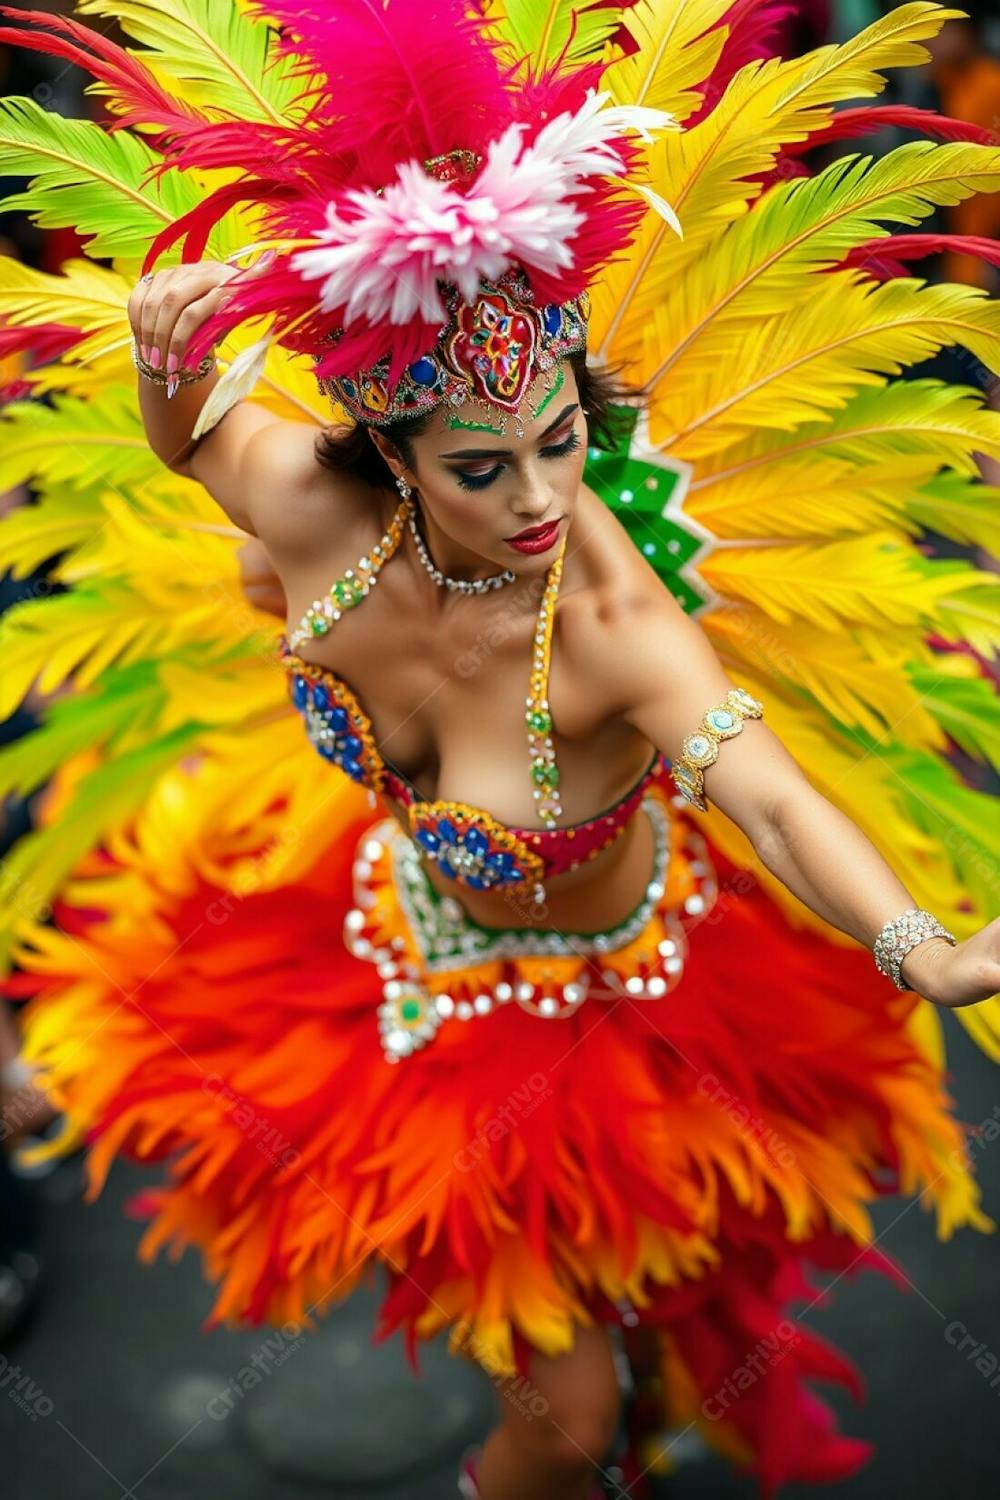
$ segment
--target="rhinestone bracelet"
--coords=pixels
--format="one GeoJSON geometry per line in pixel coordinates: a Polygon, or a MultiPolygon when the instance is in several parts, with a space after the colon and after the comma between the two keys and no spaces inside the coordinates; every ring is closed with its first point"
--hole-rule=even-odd
{"type": "Polygon", "coordinates": [[[898,990],[904,991],[913,989],[901,975],[901,964],[910,951],[928,938],[939,936],[945,938],[954,947],[957,939],[928,911],[918,908],[911,908],[886,923],[874,941],[873,956],[877,967],[882,974],[891,979],[898,990]]]}
{"type": "Polygon", "coordinates": [[[134,336],[131,344],[133,363],[141,375],[155,383],[165,385],[171,382],[175,384],[191,383],[205,378],[216,365],[216,358],[214,354],[206,355],[198,365],[197,370],[184,372],[180,368],[170,376],[162,369],[158,369],[142,358],[134,336]]]}

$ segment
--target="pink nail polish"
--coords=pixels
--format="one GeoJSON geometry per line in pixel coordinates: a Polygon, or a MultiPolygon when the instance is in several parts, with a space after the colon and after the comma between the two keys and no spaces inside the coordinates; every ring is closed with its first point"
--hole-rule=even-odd
{"type": "Polygon", "coordinates": [[[257,263],[258,266],[263,267],[267,266],[275,258],[276,252],[274,248],[270,248],[262,254],[257,263]]]}
{"type": "Polygon", "coordinates": [[[155,369],[159,369],[161,362],[161,355],[158,346],[152,346],[148,362],[155,369]]]}
{"type": "Polygon", "coordinates": [[[149,346],[143,343],[144,344],[140,344],[140,353],[142,358],[148,363],[149,361],[149,346]]]}
{"type": "Polygon", "coordinates": [[[169,376],[177,370],[179,361],[175,353],[172,352],[168,354],[166,366],[166,371],[169,376]]]}
{"type": "Polygon", "coordinates": [[[166,385],[166,390],[167,398],[170,399],[174,396],[178,386],[178,381],[176,375],[171,375],[168,379],[166,385]]]}

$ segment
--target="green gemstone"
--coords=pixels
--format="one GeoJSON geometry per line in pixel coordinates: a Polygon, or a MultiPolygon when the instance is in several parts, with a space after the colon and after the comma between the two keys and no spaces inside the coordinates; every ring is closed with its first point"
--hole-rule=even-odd
{"type": "Polygon", "coordinates": [[[400,1012],[401,1018],[407,1021],[414,1021],[420,1018],[421,1012],[421,1008],[420,1003],[416,1000],[411,999],[403,1002],[400,1007],[400,1012]]]}
{"type": "Polygon", "coordinates": [[[540,786],[554,786],[558,784],[559,772],[555,765],[539,759],[532,763],[531,774],[535,783],[540,786]]]}
{"type": "Polygon", "coordinates": [[[310,623],[310,627],[312,634],[317,636],[325,633],[329,628],[329,623],[325,617],[320,615],[313,617],[310,623]]]}
{"type": "Polygon", "coordinates": [[[529,726],[533,729],[541,733],[548,733],[552,727],[552,720],[549,714],[540,710],[529,710],[526,715],[526,719],[529,726]]]}
{"type": "Polygon", "coordinates": [[[342,608],[348,609],[354,607],[360,600],[363,595],[363,589],[359,582],[352,580],[341,579],[334,586],[332,592],[335,599],[342,608]]]}

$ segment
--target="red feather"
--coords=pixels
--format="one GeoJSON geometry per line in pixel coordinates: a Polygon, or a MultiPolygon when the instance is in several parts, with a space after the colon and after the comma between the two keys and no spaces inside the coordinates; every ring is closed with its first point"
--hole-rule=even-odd
{"type": "Polygon", "coordinates": [[[946,141],[955,142],[964,141],[987,145],[996,145],[996,133],[976,124],[941,115],[934,110],[902,105],[885,105],[846,109],[838,112],[828,126],[813,133],[805,141],[790,143],[785,149],[787,155],[795,155],[835,141],[851,139],[889,127],[909,129],[946,141]]]}
{"type": "Polygon", "coordinates": [[[120,114],[106,127],[111,131],[141,125],[157,125],[172,133],[184,133],[192,124],[199,126],[207,121],[207,117],[165,91],[153,75],[140,61],[98,32],[71,19],[42,11],[30,11],[0,4],[0,14],[51,28],[60,35],[47,31],[35,32],[20,26],[0,29],[0,42],[58,56],[81,67],[106,86],[112,107],[120,114]]]}
{"type": "Polygon", "coordinates": [[[304,75],[325,80],[307,124],[323,133],[315,145],[325,153],[346,152],[364,159],[369,181],[378,186],[393,178],[398,162],[437,156],[460,146],[480,153],[510,118],[509,76],[465,0],[335,0],[251,0],[250,9],[280,26],[279,48],[300,58],[304,75]]]}
{"type": "Polygon", "coordinates": [[[904,263],[935,254],[949,252],[977,257],[994,266],[1000,267],[1000,242],[980,236],[950,234],[917,233],[877,238],[854,248],[841,264],[841,268],[859,268],[880,280],[906,274],[904,263]]]}
{"type": "Polygon", "coordinates": [[[704,91],[702,103],[686,122],[688,128],[699,122],[715,105],[736,73],[748,63],[775,55],[774,33],[796,8],[792,0],[734,0],[728,11],[711,29],[728,28],[729,33],[715,67],[702,86],[704,91]]]}

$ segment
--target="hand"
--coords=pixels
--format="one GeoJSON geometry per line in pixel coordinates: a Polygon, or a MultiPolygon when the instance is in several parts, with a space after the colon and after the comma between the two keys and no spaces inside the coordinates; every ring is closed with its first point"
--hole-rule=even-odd
{"type": "Polygon", "coordinates": [[[258,609],[277,615],[284,620],[286,613],[286,598],[284,588],[276,572],[266,549],[259,539],[253,537],[236,551],[239,563],[241,588],[246,598],[258,609]]]}
{"type": "Polygon", "coordinates": [[[996,918],[971,937],[953,946],[941,937],[926,940],[911,950],[901,965],[902,976],[918,994],[945,1008],[955,1009],[1000,995],[1000,918],[996,918]]]}
{"type": "Polygon", "coordinates": [[[150,280],[138,282],[129,299],[128,314],[133,334],[143,358],[156,369],[161,369],[169,376],[182,368],[186,347],[193,334],[233,295],[224,291],[224,283],[239,273],[244,276],[264,268],[274,256],[266,251],[248,271],[219,261],[206,260],[170,267],[155,273],[150,280]]]}

